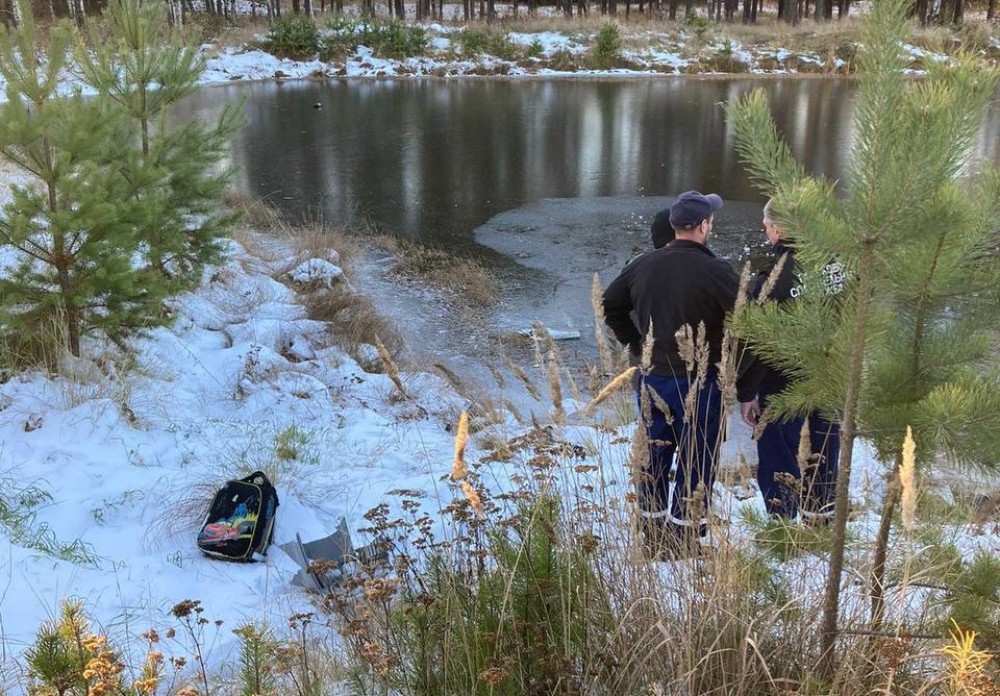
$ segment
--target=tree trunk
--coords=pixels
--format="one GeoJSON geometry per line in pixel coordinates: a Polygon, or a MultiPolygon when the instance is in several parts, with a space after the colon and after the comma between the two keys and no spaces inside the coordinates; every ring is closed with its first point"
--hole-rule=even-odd
{"type": "Polygon", "coordinates": [[[825,18],[825,7],[829,2],[831,0],[816,0],[814,8],[814,21],[818,22],[822,22],[825,18]]]}
{"type": "Polygon", "coordinates": [[[850,498],[850,478],[853,459],[853,446],[857,433],[857,415],[862,383],[875,257],[874,250],[875,240],[865,239],[858,270],[859,285],[855,317],[856,332],[851,348],[851,362],[840,433],[841,445],[829,566],[824,596],[822,622],[820,674],[829,680],[833,680],[837,664],[835,646],[838,630],[839,606],[850,498]]]}
{"type": "Polygon", "coordinates": [[[988,21],[992,21],[995,17],[996,5],[996,0],[989,0],[986,17],[988,21]]]}
{"type": "MultiPolygon", "coordinates": [[[[80,357],[80,314],[72,296],[73,288],[69,271],[72,257],[67,253],[65,234],[53,232],[52,263],[56,271],[61,299],[65,313],[63,319],[69,351],[76,357],[80,357]]],[[[58,197],[55,183],[50,180],[47,186],[49,212],[55,216],[59,211],[58,197]]],[[[44,153],[46,170],[52,173],[54,166],[54,160],[53,153],[47,137],[42,139],[42,146],[44,153]]]]}
{"type": "Polygon", "coordinates": [[[953,16],[952,20],[954,24],[960,24],[963,22],[964,14],[964,0],[954,0],[954,9],[953,16]]]}
{"type": "Polygon", "coordinates": [[[303,8],[304,14],[308,17],[313,17],[313,12],[311,0],[303,0],[303,8]]]}
{"type": "Polygon", "coordinates": [[[873,564],[869,584],[871,603],[871,631],[880,631],[884,614],[884,581],[887,550],[894,512],[901,495],[901,484],[899,474],[901,466],[901,453],[897,458],[896,464],[890,476],[888,488],[884,502],[873,555],[873,564]]]}

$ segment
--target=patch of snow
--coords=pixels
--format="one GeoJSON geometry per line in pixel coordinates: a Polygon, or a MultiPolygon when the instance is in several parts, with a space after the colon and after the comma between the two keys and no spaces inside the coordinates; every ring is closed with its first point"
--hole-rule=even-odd
{"type": "Polygon", "coordinates": [[[297,266],[287,273],[293,282],[304,285],[318,282],[328,288],[332,287],[334,283],[343,276],[343,269],[324,259],[311,258],[297,266]]]}

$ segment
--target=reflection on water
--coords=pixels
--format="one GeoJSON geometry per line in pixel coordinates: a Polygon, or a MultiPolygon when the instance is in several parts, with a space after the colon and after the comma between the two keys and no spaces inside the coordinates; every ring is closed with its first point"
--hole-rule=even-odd
{"type": "MultiPolygon", "coordinates": [[[[210,111],[245,95],[250,124],[234,144],[233,157],[240,170],[237,186],[246,194],[267,199],[295,216],[321,217],[328,221],[371,220],[387,232],[417,239],[469,247],[474,229],[495,214],[543,199],[633,195],[669,195],[691,188],[719,192],[728,199],[760,202],[737,158],[732,128],[726,123],[723,105],[756,87],[766,90],[780,131],[809,171],[842,180],[851,136],[851,114],[855,85],[850,79],[707,79],[665,77],[627,80],[590,79],[460,80],[417,79],[236,84],[204,89],[185,103],[183,117],[210,111]]],[[[979,137],[979,156],[1000,162],[1000,109],[994,108],[979,137]]]]}

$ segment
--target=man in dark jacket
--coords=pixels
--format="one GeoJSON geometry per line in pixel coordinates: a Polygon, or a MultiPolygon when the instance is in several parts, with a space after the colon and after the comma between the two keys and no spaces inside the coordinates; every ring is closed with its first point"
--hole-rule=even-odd
{"type": "Polygon", "coordinates": [[[620,342],[641,355],[645,337],[652,341],[649,365],[644,366],[640,382],[640,417],[646,428],[649,444],[649,467],[639,482],[639,505],[648,556],[661,559],[689,554],[706,527],[721,427],[721,401],[716,365],[720,360],[726,314],[734,307],[740,280],[728,263],[714,256],[707,246],[715,216],[724,204],[719,196],[691,191],[681,194],[671,206],[669,220],[677,239],[630,262],[603,293],[605,321],[620,342]],[[678,453],[675,483],[671,496],[669,474],[674,453],[678,453]],[[686,327],[690,338],[682,338],[686,327]],[[637,324],[629,315],[634,311],[637,324]]]}
{"type": "MultiPolygon", "coordinates": [[[[757,440],[758,462],[758,482],[768,513],[776,517],[793,519],[798,514],[804,524],[826,524],[832,518],[839,456],[839,426],[815,412],[808,416],[809,454],[805,462],[799,462],[800,440],[805,417],[766,423],[757,440]]],[[[773,251],[773,261],[755,276],[750,289],[751,296],[757,298],[769,287],[767,297],[780,303],[792,301],[802,291],[794,251],[774,217],[772,203],[765,204],[762,224],[773,251]],[[769,280],[780,263],[777,278],[769,280]]],[[[790,382],[787,375],[756,359],[738,383],[738,395],[744,422],[754,428],[772,396],[785,390],[790,382]]],[[[837,292],[840,288],[827,282],[825,286],[827,292],[837,292]]]]}

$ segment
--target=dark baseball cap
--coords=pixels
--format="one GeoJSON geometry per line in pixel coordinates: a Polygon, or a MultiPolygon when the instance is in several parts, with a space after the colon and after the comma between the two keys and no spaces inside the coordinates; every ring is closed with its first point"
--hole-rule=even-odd
{"type": "Polygon", "coordinates": [[[666,208],[656,213],[651,223],[650,230],[652,244],[654,248],[660,248],[664,246],[675,239],[675,233],[673,228],[670,223],[670,209],[666,208]]]}
{"type": "Polygon", "coordinates": [[[704,195],[697,191],[688,191],[678,195],[670,208],[669,219],[671,226],[675,229],[691,229],[720,210],[723,206],[723,199],[718,195],[713,193],[704,195]]]}

